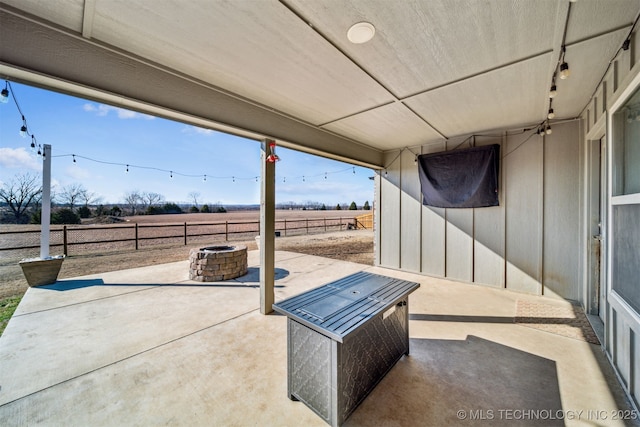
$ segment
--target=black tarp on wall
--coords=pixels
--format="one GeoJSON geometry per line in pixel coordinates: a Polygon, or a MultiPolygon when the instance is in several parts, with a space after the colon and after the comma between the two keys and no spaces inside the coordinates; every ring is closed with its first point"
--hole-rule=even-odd
{"type": "Polygon", "coordinates": [[[500,148],[498,144],[429,154],[418,156],[418,168],[424,205],[446,208],[467,208],[495,206],[499,205],[498,187],[500,148]]]}

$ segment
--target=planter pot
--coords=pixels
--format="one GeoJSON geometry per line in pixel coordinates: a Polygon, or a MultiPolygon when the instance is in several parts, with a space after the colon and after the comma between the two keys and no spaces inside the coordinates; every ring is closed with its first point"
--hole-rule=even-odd
{"type": "Polygon", "coordinates": [[[26,259],[19,262],[29,286],[33,287],[51,284],[55,283],[57,279],[62,263],[64,260],[64,256],[59,256],[43,259],[40,258],[26,259]]]}

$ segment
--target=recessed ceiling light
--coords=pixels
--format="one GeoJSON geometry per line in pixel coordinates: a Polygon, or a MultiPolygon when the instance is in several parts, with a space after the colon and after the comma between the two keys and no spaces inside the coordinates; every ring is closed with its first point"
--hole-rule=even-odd
{"type": "Polygon", "coordinates": [[[359,22],[350,27],[347,33],[348,40],[355,44],[361,44],[367,42],[373,38],[375,34],[375,27],[371,23],[365,22],[359,22]]]}

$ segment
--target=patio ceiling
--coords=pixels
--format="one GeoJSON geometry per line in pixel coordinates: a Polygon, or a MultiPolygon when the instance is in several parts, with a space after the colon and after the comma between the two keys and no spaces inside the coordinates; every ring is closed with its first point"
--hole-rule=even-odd
{"type": "Polygon", "coordinates": [[[271,137],[288,146],[370,166],[382,166],[383,151],[424,144],[462,135],[535,125],[546,119],[549,104],[548,91],[564,45],[571,78],[556,81],[559,95],[552,100],[557,120],[578,117],[595,91],[611,59],[627,37],[640,8],[640,0],[519,1],[499,0],[428,0],[418,1],[356,0],[348,2],[333,0],[156,1],[146,0],[0,0],[0,76],[254,138],[271,137]],[[350,26],[361,21],[371,22],[376,28],[375,38],[364,44],[351,44],[346,35],[350,26]]]}

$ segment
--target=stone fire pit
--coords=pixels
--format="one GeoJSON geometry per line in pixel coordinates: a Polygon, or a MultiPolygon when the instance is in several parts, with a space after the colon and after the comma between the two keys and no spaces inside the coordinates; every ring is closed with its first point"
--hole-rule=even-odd
{"type": "Polygon", "coordinates": [[[189,258],[190,262],[189,279],[202,282],[222,281],[239,277],[246,274],[248,269],[247,258],[247,247],[243,245],[230,246],[224,245],[212,246],[197,249],[191,249],[189,258]]]}

